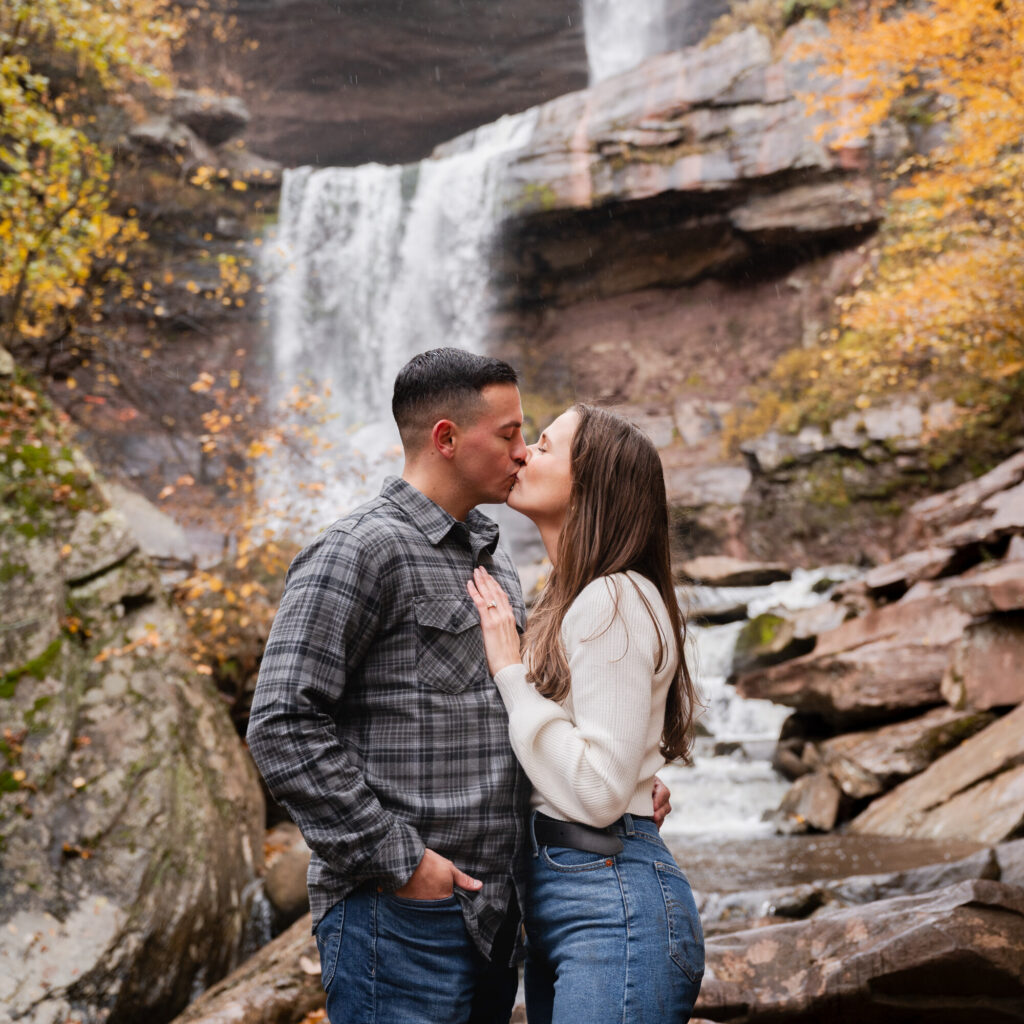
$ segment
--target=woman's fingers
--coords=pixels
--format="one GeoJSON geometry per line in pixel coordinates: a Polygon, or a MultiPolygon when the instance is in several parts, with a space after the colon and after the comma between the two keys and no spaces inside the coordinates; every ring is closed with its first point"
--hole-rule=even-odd
{"type": "Polygon", "coordinates": [[[478,566],[474,571],[474,581],[479,592],[484,600],[484,604],[488,606],[493,602],[496,607],[509,610],[511,606],[505,592],[484,567],[478,566]]]}

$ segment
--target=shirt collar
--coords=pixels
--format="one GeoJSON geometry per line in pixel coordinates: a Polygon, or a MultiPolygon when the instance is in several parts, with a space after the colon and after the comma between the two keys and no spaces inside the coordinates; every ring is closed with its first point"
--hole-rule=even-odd
{"type": "Polygon", "coordinates": [[[493,554],[498,541],[499,529],[495,522],[475,508],[470,511],[464,523],[456,519],[412,485],[399,477],[388,476],[383,484],[381,495],[402,509],[433,545],[439,545],[451,532],[469,544],[476,558],[483,551],[493,554]]]}

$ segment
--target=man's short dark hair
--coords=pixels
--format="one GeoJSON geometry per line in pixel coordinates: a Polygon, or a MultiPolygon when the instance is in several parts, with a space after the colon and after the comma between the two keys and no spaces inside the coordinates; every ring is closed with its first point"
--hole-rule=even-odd
{"type": "Polygon", "coordinates": [[[417,450],[427,442],[426,433],[440,419],[449,419],[458,423],[471,423],[477,414],[481,403],[481,393],[487,386],[503,384],[517,385],[518,379],[515,370],[504,361],[454,348],[447,347],[433,349],[414,356],[396,376],[392,402],[392,411],[406,450],[417,450]]]}

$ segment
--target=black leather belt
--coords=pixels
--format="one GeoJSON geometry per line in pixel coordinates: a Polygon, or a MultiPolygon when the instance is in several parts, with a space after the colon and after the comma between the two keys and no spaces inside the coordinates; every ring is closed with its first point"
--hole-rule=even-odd
{"type": "Polygon", "coordinates": [[[534,820],[534,833],[538,844],[560,846],[606,856],[618,854],[624,849],[623,844],[619,838],[610,831],[572,822],[566,822],[551,818],[538,812],[534,820]]]}

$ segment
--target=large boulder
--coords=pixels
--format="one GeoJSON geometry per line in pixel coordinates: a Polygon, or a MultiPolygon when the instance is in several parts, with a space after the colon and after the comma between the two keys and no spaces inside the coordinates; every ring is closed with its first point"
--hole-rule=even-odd
{"type": "Polygon", "coordinates": [[[261,949],[231,974],[205,992],[174,1020],[174,1024],[298,1024],[310,1014],[324,1007],[325,997],[321,985],[319,956],[315,940],[312,935],[310,918],[308,914],[294,923],[289,929],[261,949]]]}
{"type": "Polygon", "coordinates": [[[905,716],[909,712],[943,702],[940,686],[954,645],[971,618],[939,593],[912,600],[904,599],[845,622],[837,628],[820,635],[812,653],[779,665],[739,676],[736,687],[742,696],[770,700],[821,716],[839,729],[905,716]]]}
{"type": "Polygon", "coordinates": [[[1006,615],[1000,615],[969,625],[956,647],[942,682],[942,694],[953,707],[979,709],[1013,706],[1024,702],[1024,613],[1018,612],[1006,615]]]}
{"type": "Polygon", "coordinates": [[[710,937],[707,942],[707,967],[695,1014],[712,1021],[751,1024],[786,1021],[795,1024],[819,1024],[824,1021],[869,1021],[873,1024],[908,1024],[926,1019],[933,1024],[1007,1024],[1024,1021],[1024,890],[992,880],[964,881],[931,893],[887,899],[798,922],[710,937]]]}
{"type": "Polygon", "coordinates": [[[875,801],[851,823],[850,828],[855,832],[928,838],[969,839],[986,842],[994,842],[1015,835],[1024,823],[1024,715],[1024,703],[939,759],[923,772],[911,778],[875,801]]]}
{"type": "Polygon", "coordinates": [[[106,506],[87,463],[65,442],[44,404],[28,386],[4,386],[5,446],[0,453],[0,484],[8,497],[0,517],[0,550],[4,565],[0,625],[5,671],[0,680],[0,716],[4,723],[0,783],[0,1001],[14,1019],[31,1024],[166,1021],[199,989],[229,970],[242,947],[248,915],[246,889],[261,869],[263,804],[254,770],[216,691],[193,669],[184,619],[164,596],[154,566],[140,554],[123,518],[106,506]]]}
{"type": "Polygon", "coordinates": [[[989,724],[994,717],[990,714],[960,711],[947,707],[940,707],[909,720],[873,730],[844,734],[813,745],[814,761],[824,767],[848,797],[859,799],[875,796],[923,770],[944,753],[989,724]]]}
{"type": "Polygon", "coordinates": [[[986,502],[1001,492],[1008,491],[1024,481],[1024,450],[1017,453],[980,477],[969,481],[954,489],[924,498],[913,505],[908,511],[908,518],[914,530],[921,535],[935,535],[945,529],[985,515],[988,510],[984,508],[986,502]]]}

